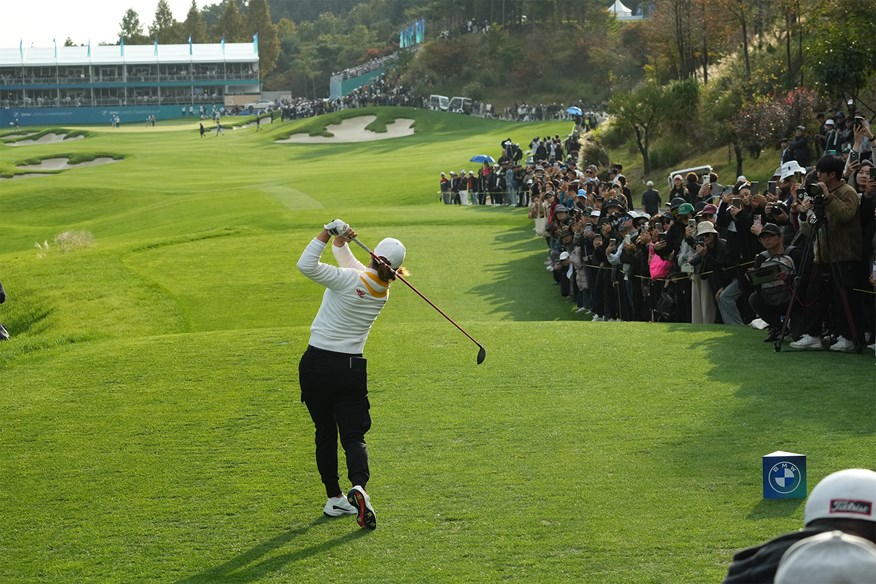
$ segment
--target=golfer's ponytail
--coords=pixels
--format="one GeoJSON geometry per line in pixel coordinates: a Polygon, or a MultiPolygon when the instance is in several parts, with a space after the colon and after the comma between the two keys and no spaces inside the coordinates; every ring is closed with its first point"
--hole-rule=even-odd
{"type": "Polygon", "coordinates": [[[406,268],[400,267],[396,270],[392,270],[390,266],[381,262],[372,261],[372,266],[377,272],[380,279],[388,282],[396,280],[396,273],[406,278],[409,274],[406,268]]]}

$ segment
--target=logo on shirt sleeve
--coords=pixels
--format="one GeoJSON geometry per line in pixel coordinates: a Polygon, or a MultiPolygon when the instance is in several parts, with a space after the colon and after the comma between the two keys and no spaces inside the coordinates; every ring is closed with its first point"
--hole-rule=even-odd
{"type": "Polygon", "coordinates": [[[355,290],[358,297],[362,298],[366,295],[366,291],[358,288],[355,289],[355,290]]]}

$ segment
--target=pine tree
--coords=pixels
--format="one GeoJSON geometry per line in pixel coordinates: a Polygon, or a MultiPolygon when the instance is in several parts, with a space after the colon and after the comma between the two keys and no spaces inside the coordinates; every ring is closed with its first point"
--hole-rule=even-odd
{"type": "Polygon", "coordinates": [[[132,9],[127,9],[120,24],[120,31],[119,36],[123,38],[128,44],[142,44],[146,43],[147,39],[143,33],[143,29],[139,19],[138,13],[132,9]]]}
{"type": "Polygon", "coordinates": [[[178,39],[174,29],[178,24],[174,19],[173,14],[166,0],[159,0],[157,6],[153,23],[149,29],[150,35],[153,39],[157,37],[159,42],[164,43],[176,42],[178,39]]]}
{"type": "Polygon", "coordinates": [[[196,0],[192,0],[192,3],[182,27],[183,29],[184,41],[187,42],[190,37],[193,43],[204,43],[208,42],[206,27],[203,16],[197,6],[196,0]]]}
{"type": "Polygon", "coordinates": [[[251,34],[258,34],[259,64],[261,75],[267,75],[275,68],[280,51],[280,46],[277,28],[271,21],[271,15],[267,0],[250,0],[247,15],[247,32],[251,34]]]}
{"type": "Polygon", "coordinates": [[[219,19],[214,30],[214,36],[225,39],[225,43],[234,42],[242,42],[246,40],[246,35],[243,30],[244,26],[244,20],[238,8],[236,0],[223,0],[222,9],[219,19]]]}

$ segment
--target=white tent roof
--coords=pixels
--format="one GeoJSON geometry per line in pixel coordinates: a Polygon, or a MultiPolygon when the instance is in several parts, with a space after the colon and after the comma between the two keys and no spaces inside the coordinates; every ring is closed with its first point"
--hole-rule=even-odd
{"type": "Polygon", "coordinates": [[[613,4],[608,10],[613,13],[620,16],[631,16],[633,12],[620,1],[622,0],[616,0],[613,4]]]}
{"type": "Polygon", "coordinates": [[[0,48],[0,66],[23,66],[85,65],[94,64],[117,65],[129,63],[198,63],[225,62],[258,62],[258,56],[253,43],[224,43],[211,44],[191,44],[191,53],[189,44],[157,45],[157,51],[154,44],[144,45],[125,45],[123,54],[120,45],[92,46],[89,53],[89,47],[25,48],[0,48]]]}

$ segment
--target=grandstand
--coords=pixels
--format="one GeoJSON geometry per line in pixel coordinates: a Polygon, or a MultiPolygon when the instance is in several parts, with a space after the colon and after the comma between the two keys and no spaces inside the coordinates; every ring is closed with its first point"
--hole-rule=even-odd
{"type": "Polygon", "coordinates": [[[255,43],[222,43],[213,44],[125,45],[40,48],[0,48],[0,122],[1,126],[85,123],[109,123],[113,116],[118,116],[122,123],[145,120],[149,116],[166,119],[207,112],[260,95],[259,60],[255,43]]]}

